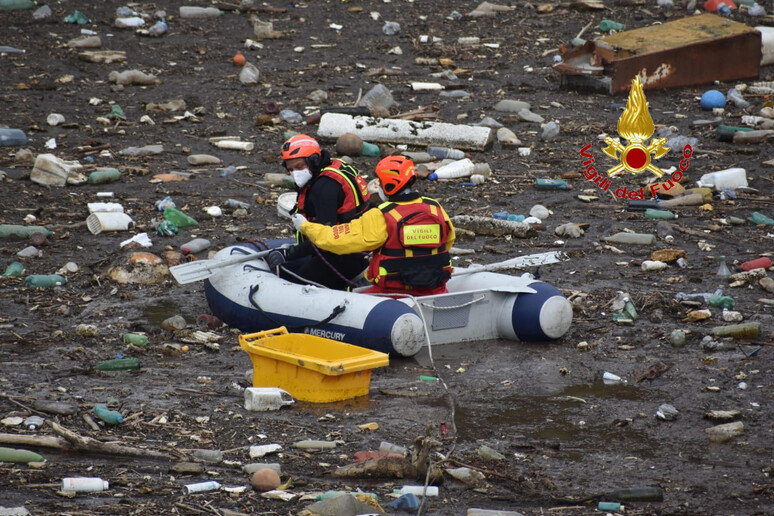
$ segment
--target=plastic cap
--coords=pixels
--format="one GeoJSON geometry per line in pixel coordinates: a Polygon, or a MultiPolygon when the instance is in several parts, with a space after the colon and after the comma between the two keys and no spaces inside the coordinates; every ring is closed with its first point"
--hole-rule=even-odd
{"type": "Polygon", "coordinates": [[[437,180],[438,178],[437,174],[434,172],[427,176],[427,179],[432,180],[437,180]]]}

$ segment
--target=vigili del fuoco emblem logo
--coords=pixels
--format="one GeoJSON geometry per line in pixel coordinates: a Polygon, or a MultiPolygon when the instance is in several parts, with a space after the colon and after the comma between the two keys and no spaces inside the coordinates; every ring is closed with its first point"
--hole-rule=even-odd
{"type": "MultiPolygon", "coordinates": [[[[648,143],[654,132],[655,127],[649,111],[649,105],[645,97],[640,77],[636,76],[633,80],[626,107],[617,124],[618,133],[627,144],[622,143],[620,138],[605,137],[606,146],[602,149],[605,154],[619,162],[607,170],[607,178],[599,173],[594,166],[594,157],[589,151],[591,144],[583,148],[579,154],[587,159],[583,164],[586,169],[583,174],[588,180],[594,182],[600,189],[607,191],[612,183],[610,179],[621,176],[627,172],[634,175],[649,171],[658,178],[664,177],[664,172],[652,162],[666,155],[671,149],[664,146],[668,138],[654,138],[648,143]]],[[[653,197],[660,188],[668,190],[683,177],[682,172],[688,169],[692,148],[687,144],[683,150],[683,159],[680,163],[679,170],[674,172],[665,183],[651,185],[650,189],[653,197]]],[[[617,198],[644,199],[644,189],[633,189],[627,193],[627,187],[617,189],[614,193],[617,198]]]]}

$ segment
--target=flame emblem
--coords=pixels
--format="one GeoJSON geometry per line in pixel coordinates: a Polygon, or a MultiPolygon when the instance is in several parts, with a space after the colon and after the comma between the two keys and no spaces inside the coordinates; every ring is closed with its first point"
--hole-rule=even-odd
{"type": "Polygon", "coordinates": [[[653,135],[654,129],[654,124],[649,112],[649,105],[645,97],[640,77],[636,76],[633,80],[626,107],[618,122],[618,134],[628,142],[624,147],[619,138],[606,137],[605,141],[608,146],[603,149],[604,153],[616,160],[621,160],[618,164],[608,170],[607,174],[612,177],[623,174],[625,170],[635,175],[647,169],[659,178],[663,176],[664,172],[653,164],[651,160],[663,157],[670,149],[664,146],[666,138],[653,139],[649,145],[644,144],[653,135]]]}

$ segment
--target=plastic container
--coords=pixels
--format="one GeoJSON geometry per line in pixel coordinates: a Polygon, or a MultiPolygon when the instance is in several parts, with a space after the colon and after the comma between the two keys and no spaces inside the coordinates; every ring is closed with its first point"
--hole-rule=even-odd
{"type": "Polygon", "coordinates": [[[86,220],[87,227],[92,234],[96,235],[106,231],[126,231],[134,227],[135,223],[128,214],[121,212],[96,212],[89,215],[86,220]]]}
{"type": "Polygon", "coordinates": [[[761,65],[762,66],[774,63],[774,27],[762,26],[757,26],[754,28],[761,33],[761,48],[762,52],[761,65]]]}
{"type": "Polygon", "coordinates": [[[15,277],[19,276],[23,273],[24,269],[24,265],[20,262],[16,261],[18,262],[13,262],[9,264],[5,271],[3,275],[5,277],[15,277]]]}
{"type": "Polygon", "coordinates": [[[33,233],[42,233],[47,236],[53,235],[53,232],[42,226],[27,226],[8,224],[0,224],[0,239],[5,238],[14,237],[20,239],[28,239],[33,233]]]}
{"type": "Polygon", "coordinates": [[[207,18],[218,17],[224,14],[224,12],[214,7],[183,6],[180,6],[179,11],[180,18],[207,18]]]}
{"type": "Polygon", "coordinates": [[[379,450],[380,452],[389,453],[396,453],[406,455],[407,451],[407,448],[402,446],[397,445],[384,441],[380,442],[379,450]]]}
{"type": "Polygon", "coordinates": [[[607,33],[612,30],[619,31],[623,30],[625,28],[624,24],[619,23],[608,19],[604,19],[600,21],[599,26],[600,31],[607,33]]]}
{"type": "Polygon", "coordinates": [[[252,387],[246,389],[244,395],[244,406],[247,411],[267,411],[278,410],[284,406],[291,405],[295,402],[289,392],[279,388],[269,387],[252,387]]]}
{"type": "Polygon", "coordinates": [[[103,491],[109,489],[109,482],[100,478],[88,477],[68,477],[62,479],[62,491],[69,492],[94,492],[103,491]]]}
{"type": "Polygon", "coordinates": [[[198,226],[198,222],[194,219],[176,208],[168,207],[163,210],[164,218],[168,221],[172,223],[179,228],[194,226],[198,226]]]}
{"type": "Polygon", "coordinates": [[[381,155],[381,151],[378,145],[363,141],[362,144],[363,145],[361,153],[362,156],[373,157],[377,157],[381,155]]]}
{"type": "Polygon", "coordinates": [[[656,235],[664,241],[671,244],[674,240],[673,233],[674,235],[674,230],[672,226],[669,222],[663,221],[659,221],[656,226],[656,235]]]}
{"type": "Polygon", "coordinates": [[[290,334],[284,326],[273,330],[239,336],[240,347],[250,355],[253,366],[253,387],[278,387],[286,390],[297,400],[316,402],[327,402],[338,401],[368,394],[372,369],[388,365],[389,361],[387,354],[307,334],[290,334]]]}
{"type": "Polygon", "coordinates": [[[624,232],[620,232],[602,239],[607,242],[622,244],[645,245],[652,245],[656,243],[656,236],[651,234],[628,233],[624,232]]]}
{"type": "Polygon", "coordinates": [[[732,10],[736,9],[736,4],[731,0],[708,0],[704,5],[704,9],[709,12],[717,12],[723,14],[730,14],[732,10]]]}
{"type": "Polygon", "coordinates": [[[168,29],[167,24],[163,21],[158,21],[152,26],[148,30],[148,34],[153,37],[159,37],[166,33],[168,29]]]}
{"type": "Polygon", "coordinates": [[[571,185],[567,183],[567,181],[560,179],[552,179],[538,178],[535,183],[535,187],[540,190],[568,190],[573,189],[571,185]]]}
{"type": "MultiPolygon", "coordinates": [[[[25,132],[19,129],[9,128],[0,128],[0,146],[18,146],[27,144],[29,140],[28,139],[25,132]]],[[[4,10],[1,7],[0,10],[4,10]]]]}
{"type": "Polygon", "coordinates": [[[718,261],[719,261],[718,267],[716,272],[716,276],[724,279],[730,277],[731,273],[726,264],[725,256],[721,256],[718,261]]]}
{"type": "Polygon", "coordinates": [[[429,175],[428,179],[432,180],[443,179],[451,179],[465,177],[469,177],[473,171],[475,166],[471,160],[466,158],[453,162],[438,168],[437,170],[429,175]]]}
{"type": "Polygon", "coordinates": [[[100,362],[96,367],[97,370],[106,371],[135,370],[140,369],[140,363],[138,358],[122,358],[120,359],[116,359],[100,362]]]}
{"type": "Polygon", "coordinates": [[[560,134],[560,124],[556,121],[551,121],[546,123],[541,134],[541,139],[548,141],[553,139],[560,134]]]}
{"type": "Polygon", "coordinates": [[[740,267],[743,271],[747,271],[759,268],[769,269],[772,265],[772,261],[767,257],[762,257],[757,259],[745,262],[740,265],[740,267]]]}
{"type": "Polygon", "coordinates": [[[67,161],[59,158],[52,154],[40,154],[37,157],[30,175],[30,180],[39,184],[53,186],[64,186],[71,174],[79,173],[83,166],[78,161],[67,161]]]}
{"type": "Polygon", "coordinates": [[[725,309],[730,309],[734,308],[735,304],[734,299],[730,296],[712,296],[709,300],[709,306],[725,309]]]}
{"type": "Polygon", "coordinates": [[[36,415],[32,415],[27,417],[24,421],[24,425],[30,430],[35,430],[39,428],[43,425],[44,421],[42,417],[36,415]]]}
{"type": "Polygon", "coordinates": [[[195,254],[207,249],[211,246],[211,242],[207,239],[203,238],[197,238],[192,240],[181,246],[181,251],[183,255],[195,254]]]}
{"type": "Polygon", "coordinates": [[[387,87],[381,84],[377,84],[362,97],[358,105],[368,107],[370,111],[376,109],[385,110],[389,110],[395,103],[390,91],[387,87]]]}
{"type": "Polygon", "coordinates": [[[102,404],[96,404],[93,411],[96,416],[101,420],[108,424],[112,425],[116,425],[124,422],[123,416],[119,412],[109,409],[106,405],[102,404]]]}
{"type": "MultiPolygon", "coordinates": [[[[123,343],[130,344],[141,347],[145,347],[149,344],[149,339],[147,335],[144,335],[132,333],[126,333],[121,336],[123,343]]],[[[137,363],[137,368],[139,368],[139,360],[137,363]]],[[[138,360],[136,359],[123,359],[126,360],[138,360]]]]}
{"type": "Polygon", "coordinates": [[[65,285],[68,281],[63,276],[55,274],[50,275],[30,275],[25,278],[25,285],[29,288],[45,288],[65,285]]]}
{"type": "Polygon", "coordinates": [[[185,493],[188,494],[200,493],[218,490],[221,486],[221,484],[215,481],[206,481],[208,482],[203,482],[185,485],[184,488],[185,493]]]}
{"type": "Polygon", "coordinates": [[[715,172],[701,176],[696,185],[700,187],[714,187],[715,191],[719,191],[724,187],[734,189],[741,187],[747,187],[748,183],[746,175],[746,170],[743,168],[731,168],[715,172]]]}
{"type": "Polygon", "coordinates": [[[645,212],[645,219],[654,219],[669,220],[676,219],[677,215],[671,211],[665,210],[648,208],[645,212]]]}
{"type": "Polygon", "coordinates": [[[427,153],[432,156],[438,159],[453,159],[458,160],[471,157],[469,156],[471,155],[460,150],[455,149],[446,147],[441,147],[431,146],[427,148],[427,153]]]}
{"type": "Polygon", "coordinates": [[[751,338],[757,338],[760,334],[760,330],[761,326],[759,322],[749,322],[741,324],[716,327],[712,329],[712,335],[720,337],[751,338]]]}
{"type": "Polygon", "coordinates": [[[409,494],[413,494],[416,496],[424,496],[433,497],[438,496],[438,486],[427,486],[427,488],[424,486],[412,485],[408,485],[402,487],[398,492],[402,495],[409,494]]]}
{"type": "Polygon", "coordinates": [[[121,178],[121,172],[114,168],[105,168],[103,169],[98,169],[90,174],[88,180],[88,184],[98,184],[109,183],[117,181],[121,178]]]}
{"type": "Polygon", "coordinates": [[[759,212],[753,212],[751,215],[749,220],[756,225],[774,225],[774,220],[759,212]]]}

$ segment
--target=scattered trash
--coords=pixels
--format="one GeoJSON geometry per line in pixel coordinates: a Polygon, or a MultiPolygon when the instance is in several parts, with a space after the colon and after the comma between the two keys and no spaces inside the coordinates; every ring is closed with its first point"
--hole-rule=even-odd
{"type": "Polygon", "coordinates": [[[68,477],[62,479],[62,491],[87,492],[97,492],[107,490],[109,489],[109,482],[100,478],[88,477],[68,477]]]}
{"type": "Polygon", "coordinates": [[[271,387],[258,388],[256,387],[245,388],[244,399],[244,406],[247,411],[263,411],[278,410],[284,406],[290,405],[294,403],[292,396],[286,391],[282,389],[271,387]]]}

